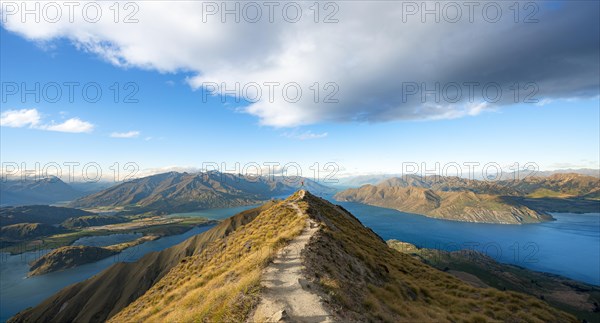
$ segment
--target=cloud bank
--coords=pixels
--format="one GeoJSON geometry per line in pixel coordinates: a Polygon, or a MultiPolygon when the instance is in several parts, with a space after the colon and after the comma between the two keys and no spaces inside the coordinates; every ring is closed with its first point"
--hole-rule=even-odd
{"type": "Polygon", "coordinates": [[[409,7],[406,1],[356,1],[334,2],[333,8],[322,3],[317,15],[312,2],[294,3],[300,8],[301,18],[294,22],[294,8],[278,2],[270,16],[263,2],[259,19],[251,7],[244,14],[242,2],[238,14],[223,15],[223,3],[235,10],[235,2],[167,1],[145,1],[136,3],[135,23],[123,23],[124,16],[115,24],[109,2],[99,2],[104,14],[98,22],[90,23],[78,16],[78,9],[72,23],[64,17],[58,22],[24,20],[13,8],[3,8],[3,27],[33,41],[46,43],[64,37],[82,50],[98,55],[111,64],[167,72],[185,72],[191,75],[187,80],[192,89],[227,95],[229,100],[238,95],[250,102],[242,110],[257,117],[261,124],[277,127],[293,127],[324,122],[380,122],[394,120],[449,119],[473,115],[516,103],[536,103],[559,99],[597,97],[599,85],[599,3],[595,1],[534,2],[533,8],[521,2],[518,13],[510,2],[497,1],[493,7],[478,1],[472,11],[459,1],[459,9],[446,7],[445,2],[439,2],[440,9],[436,10],[434,1],[429,3],[437,14],[424,14],[426,8],[409,7]],[[272,91],[268,91],[270,84],[280,84],[272,91]],[[456,20],[458,9],[462,15],[456,20]]]}

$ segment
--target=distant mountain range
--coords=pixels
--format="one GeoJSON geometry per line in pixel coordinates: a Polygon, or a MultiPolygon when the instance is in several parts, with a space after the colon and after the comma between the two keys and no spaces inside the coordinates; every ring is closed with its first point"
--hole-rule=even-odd
{"type": "Polygon", "coordinates": [[[543,197],[582,198],[600,199],[600,179],[590,176],[569,173],[565,174],[560,173],[550,175],[546,177],[529,177],[519,180],[504,180],[496,181],[470,180],[465,178],[455,177],[431,176],[423,177],[412,175],[391,178],[381,182],[376,186],[385,187],[417,187],[429,189],[436,191],[468,191],[480,194],[500,195],[530,197],[538,198],[543,197]]]}
{"type": "MultiPolygon", "coordinates": [[[[81,208],[96,208],[101,207],[114,208],[121,207],[125,208],[125,212],[151,212],[159,214],[194,211],[199,209],[231,207],[235,206],[257,204],[271,198],[289,194],[302,186],[300,180],[292,182],[281,177],[268,178],[262,177],[251,179],[245,177],[227,173],[212,172],[202,173],[189,173],[169,172],[132,180],[109,188],[73,201],[69,206],[81,208]]],[[[304,179],[304,188],[321,193],[333,193],[335,190],[308,179],[304,179]]]]}
{"type": "Polygon", "coordinates": [[[14,206],[44,204],[54,204],[64,202],[68,202],[81,197],[104,189],[112,185],[112,183],[106,182],[76,182],[66,183],[57,177],[52,176],[35,180],[31,179],[23,180],[6,180],[0,181],[0,206],[14,206]]]}
{"type": "Polygon", "coordinates": [[[334,198],[341,201],[349,201],[396,209],[405,212],[415,213],[437,218],[460,221],[517,224],[546,221],[552,219],[546,212],[562,210],[560,204],[564,202],[564,211],[573,212],[573,205],[585,204],[579,212],[592,212],[600,208],[600,179],[594,177],[577,174],[554,174],[547,177],[528,177],[522,180],[483,181],[454,177],[431,176],[423,177],[412,175],[387,179],[376,185],[365,185],[359,188],[345,190],[336,194],[334,198]]]}
{"type": "MultiPolygon", "coordinates": [[[[523,177],[547,177],[556,174],[576,174],[590,176],[600,178],[600,169],[584,169],[564,169],[549,171],[538,171],[532,174],[528,171],[524,170],[518,173],[514,172],[504,172],[502,175],[501,180],[523,179],[523,177]]],[[[345,187],[357,187],[369,184],[375,185],[387,179],[404,176],[402,174],[394,173],[388,174],[358,175],[339,178],[338,183],[334,186],[345,187]]],[[[480,174],[476,174],[480,176],[470,179],[483,180],[483,178],[480,174]]],[[[421,176],[409,174],[407,176],[421,176]]],[[[451,175],[446,177],[452,177],[451,175]]]]}
{"type": "Polygon", "coordinates": [[[349,201],[395,209],[405,212],[419,214],[441,219],[470,222],[496,223],[509,224],[532,223],[552,220],[551,216],[542,212],[537,212],[523,205],[507,204],[495,195],[481,194],[465,191],[435,191],[431,189],[416,187],[385,187],[368,185],[357,189],[348,189],[335,195],[335,199],[342,201],[349,201]]]}
{"type": "Polygon", "coordinates": [[[86,194],[75,189],[63,181],[56,177],[43,178],[45,179],[23,181],[19,180],[0,181],[0,205],[5,206],[10,205],[52,204],[63,201],[70,201],[86,194]]]}
{"type": "Polygon", "coordinates": [[[600,178],[600,169],[579,168],[581,169],[562,169],[550,171],[539,171],[532,175],[539,177],[545,177],[550,176],[556,174],[576,174],[590,176],[598,178],[600,178]]]}
{"type": "Polygon", "coordinates": [[[233,174],[215,172],[203,173],[189,173],[169,172],[131,180],[123,183],[95,182],[79,182],[67,183],[54,176],[37,180],[7,180],[0,182],[0,206],[16,206],[50,204],[69,202],[75,207],[135,207],[136,212],[153,211],[164,213],[183,211],[191,211],[203,208],[223,207],[256,204],[276,196],[286,195],[301,187],[301,181],[304,181],[304,188],[309,189],[318,194],[335,192],[335,190],[308,179],[275,177],[260,177],[255,179],[233,174]]]}

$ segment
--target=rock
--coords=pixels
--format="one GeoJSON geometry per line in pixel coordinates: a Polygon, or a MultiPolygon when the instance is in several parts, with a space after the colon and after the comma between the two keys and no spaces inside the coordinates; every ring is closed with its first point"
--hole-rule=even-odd
{"type": "Polygon", "coordinates": [[[299,278],[301,279],[298,279],[299,284],[300,284],[303,289],[310,289],[311,287],[309,282],[305,279],[299,278]]]}
{"type": "Polygon", "coordinates": [[[288,317],[288,315],[286,311],[285,310],[282,310],[278,311],[273,315],[269,318],[268,322],[285,322],[288,317]]]}

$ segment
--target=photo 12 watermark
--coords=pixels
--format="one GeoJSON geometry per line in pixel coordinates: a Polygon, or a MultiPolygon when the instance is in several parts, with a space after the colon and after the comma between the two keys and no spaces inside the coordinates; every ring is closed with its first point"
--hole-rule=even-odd
{"type": "Polygon", "coordinates": [[[504,21],[518,23],[538,23],[539,3],[532,1],[399,1],[398,4],[401,8],[401,21],[404,23],[417,22],[424,23],[482,23],[493,24],[500,23],[504,21]]]}
{"type": "Polygon", "coordinates": [[[140,7],[138,3],[133,1],[2,1],[0,9],[3,24],[10,20],[15,20],[21,23],[45,23],[49,24],[70,23],[81,23],[94,24],[108,22],[121,24],[133,24],[139,22],[139,15],[140,7]]]}
{"type": "Polygon", "coordinates": [[[124,182],[136,178],[140,168],[136,162],[124,162],[126,163],[115,162],[104,168],[100,163],[92,161],[88,162],[69,161],[63,162],[36,162],[32,163],[20,162],[2,162],[1,173],[2,181],[6,182],[10,180],[29,181],[39,181],[55,177],[69,183],[74,182],[82,182],[93,183],[103,181],[124,182]]]}
{"type": "Polygon", "coordinates": [[[301,101],[306,94],[314,103],[336,104],[340,102],[339,97],[340,88],[337,82],[328,81],[324,82],[312,82],[308,83],[291,81],[287,82],[271,81],[265,81],[261,82],[249,82],[245,83],[237,82],[231,83],[203,82],[200,84],[202,93],[202,102],[206,103],[210,97],[220,95],[222,104],[232,101],[239,104],[243,100],[250,103],[255,103],[261,101],[272,103],[296,103],[301,101]]]}
{"type": "Polygon", "coordinates": [[[493,182],[503,180],[521,180],[528,177],[534,176],[540,169],[537,163],[533,162],[527,162],[523,163],[515,162],[503,167],[499,162],[484,162],[466,161],[464,162],[447,162],[443,163],[439,162],[401,162],[401,174],[404,179],[410,176],[429,177],[435,181],[440,179],[440,177],[456,177],[465,178],[471,180],[481,180],[489,182],[493,182]]]}
{"type": "Polygon", "coordinates": [[[289,23],[294,24],[303,21],[330,24],[339,22],[339,16],[340,6],[337,2],[331,1],[202,1],[202,23],[216,22],[225,23],[284,23],[289,23]]]}
{"type": "Polygon", "coordinates": [[[67,103],[71,104],[76,103],[90,103],[107,102],[131,104],[136,104],[140,102],[139,95],[140,88],[137,82],[115,82],[108,84],[103,84],[96,82],[82,82],[76,81],[54,82],[21,82],[3,81],[0,85],[0,97],[2,103],[12,103],[16,102],[25,103],[67,103]]]}
{"type": "Polygon", "coordinates": [[[532,81],[524,82],[515,82],[504,85],[494,82],[481,82],[477,81],[457,82],[418,82],[410,81],[401,83],[402,103],[406,103],[412,100],[420,101],[420,103],[447,103],[451,104],[461,102],[466,102],[473,103],[482,101],[486,103],[497,103],[501,101],[508,101],[512,103],[531,103],[536,104],[541,101],[535,96],[539,93],[540,89],[537,83],[532,81]]]}

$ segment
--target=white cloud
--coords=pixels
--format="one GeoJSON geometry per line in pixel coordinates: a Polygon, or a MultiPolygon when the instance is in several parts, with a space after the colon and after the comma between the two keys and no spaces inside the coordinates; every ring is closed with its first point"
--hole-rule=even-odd
{"type": "Polygon", "coordinates": [[[39,124],[41,117],[39,112],[35,109],[23,109],[19,110],[10,110],[3,112],[0,116],[0,126],[19,128],[28,126],[33,127],[39,124]]]}
{"type": "Polygon", "coordinates": [[[61,123],[42,124],[41,119],[42,118],[40,112],[36,109],[23,109],[21,110],[9,110],[2,113],[0,119],[0,126],[17,128],[28,127],[35,129],[60,132],[75,133],[86,133],[90,132],[94,129],[94,125],[89,122],[76,118],[71,118],[61,123]]]}
{"type": "Polygon", "coordinates": [[[129,131],[127,132],[114,132],[110,134],[110,137],[115,138],[135,138],[139,136],[141,132],[137,131],[129,131]]]}
{"type": "Polygon", "coordinates": [[[40,129],[51,131],[71,133],[88,133],[94,130],[94,125],[88,122],[82,120],[78,118],[71,118],[61,123],[55,124],[51,124],[40,127],[40,129]]]}
{"type": "MultiPolygon", "coordinates": [[[[340,1],[334,17],[339,23],[323,23],[323,19],[332,13],[332,7],[322,8],[315,24],[313,2],[300,2],[303,18],[297,23],[285,22],[281,4],[275,7],[274,23],[268,22],[269,12],[265,6],[259,23],[233,22],[234,15],[228,15],[229,23],[222,23],[220,13],[203,18],[207,1],[143,1],[137,3],[136,23],[114,23],[112,14],[105,14],[98,23],[89,23],[80,17],[81,6],[76,10],[75,23],[70,23],[66,16],[57,23],[39,22],[29,19],[22,23],[20,14],[7,15],[4,27],[34,41],[45,42],[66,38],[81,50],[97,54],[111,64],[124,67],[136,67],[164,72],[186,71],[192,75],[186,80],[195,89],[200,89],[210,81],[229,89],[254,83],[261,86],[262,96],[242,110],[259,118],[261,124],[278,127],[291,127],[327,121],[333,122],[444,119],[475,115],[490,108],[471,104],[481,102],[481,86],[471,100],[465,86],[460,100],[453,104],[434,102],[422,103],[420,93],[407,98],[402,85],[408,82],[420,84],[478,82],[483,85],[493,82],[500,84],[504,90],[503,98],[489,106],[513,105],[513,92],[508,88],[516,82],[535,82],[539,88],[534,97],[542,100],[574,96],[598,95],[598,32],[597,28],[598,2],[565,2],[559,10],[546,10],[544,1],[535,2],[540,9],[536,17],[538,23],[515,23],[513,15],[504,13],[498,23],[485,22],[481,6],[477,6],[471,22],[468,6],[461,6],[462,18],[458,23],[434,22],[431,14],[427,23],[422,22],[420,12],[404,21],[403,2],[340,1]],[[301,85],[302,95],[296,103],[283,97],[282,86],[293,82],[301,85]],[[271,101],[264,82],[280,83],[271,101]],[[339,103],[324,103],[331,94],[339,103]]],[[[103,13],[112,13],[112,2],[100,2],[103,13]]],[[[497,2],[505,13],[512,13],[509,2],[497,2]]],[[[520,99],[533,92],[525,88],[520,99]]]]}
{"type": "Polygon", "coordinates": [[[294,132],[287,132],[282,135],[285,137],[300,140],[304,140],[317,139],[324,138],[328,136],[328,132],[318,133],[313,133],[312,131],[308,131],[302,132],[292,131],[294,132]]]}

